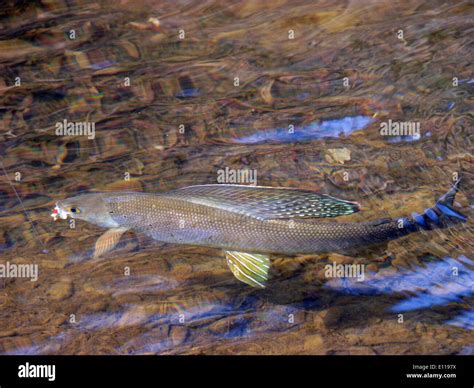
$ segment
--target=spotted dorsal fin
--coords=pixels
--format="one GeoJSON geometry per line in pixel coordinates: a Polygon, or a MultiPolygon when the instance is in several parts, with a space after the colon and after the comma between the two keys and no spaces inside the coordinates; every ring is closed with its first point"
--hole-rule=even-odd
{"type": "Polygon", "coordinates": [[[234,251],[225,251],[226,255],[227,263],[232,272],[237,279],[253,287],[260,288],[265,288],[268,277],[268,273],[270,266],[270,261],[267,255],[257,254],[234,251]]]}
{"type": "Polygon", "coordinates": [[[191,186],[175,190],[163,195],[176,198],[194,203],[221,209],[253,217],[261,220],[303,218],[311,218],[334,217],[351,214],[360,210],[360,205],[355,202],[346,201],[312,191],[286,188],[280,188],[253,186],[217,184],[215,185],[207,185],[191,186]]]}

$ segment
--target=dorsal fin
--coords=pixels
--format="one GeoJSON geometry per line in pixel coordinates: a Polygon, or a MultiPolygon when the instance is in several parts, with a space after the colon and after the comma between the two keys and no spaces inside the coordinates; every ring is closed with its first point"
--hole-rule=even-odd
{"type": "Polygon", "coordinates": [[[334,217],[351,214],[360,210],[360,205],[355,202],[346,201],[311,191],[288,188],[279,188],[256,186],[213,184],[184,187],[163,195],[199,204],[222,209],[253,217],[261,220],[278,219],[334,217]]]}

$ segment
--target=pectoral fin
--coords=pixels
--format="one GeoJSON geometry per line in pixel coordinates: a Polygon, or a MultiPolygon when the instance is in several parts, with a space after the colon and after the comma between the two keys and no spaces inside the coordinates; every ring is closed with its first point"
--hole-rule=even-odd
{"type": "Polygon", "coordinates": [[[93,258],[97,258],[102,255],[112,250],[118,243],[121,237],[128,229],[126,228],[114,228],[108,230],[102,235],[98,239],[96,242],[95,247],[93,258]]]}
{"type": "Polygon", "coordinates": [[[268,273],[270,266],[270,261],[267,255],[248,253],[233,251],[225,251],[226,255],[227,263],[232,272],[237,279],[253,287],[261,288],[265,288],[268,277],[268,273]]]}

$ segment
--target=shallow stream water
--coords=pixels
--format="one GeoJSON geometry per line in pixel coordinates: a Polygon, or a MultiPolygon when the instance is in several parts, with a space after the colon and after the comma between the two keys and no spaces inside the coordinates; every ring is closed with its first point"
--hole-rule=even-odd
{"type": "Polygon", "coordinates": [[[473,155],[472,5],[467,1],[178,1],[128,0],[114,1],[4,1],[0,10],[0,264],[37,264],[38,279],[0,277],[0,352],[6,354],[474,354],[473,155]],[[467,223],[448,229],[419,233],[350,255],[320,254],[291,257],[272,255],[272,278],[265,290],[253,289],[232,277],[221,250],[161,244],[128,231],[116,249],[99,259],[91,259],[93,245],[104,230],[83,222],[53,221],[50,215],[56,201],[85,192],[127,190],[159,192],[195,184],[217,183],[220,172],[254,170],[258,185],[310,189],[361,203],[363,210],[349,218],[354,221],[404,216],[431,206],[459,175],[464,178],[454,206],[471,218],[467,223]],[[332,263],[364,265],[364,280],[326,277],[325,266],[332,263]],[[381,127],[389,121],[419,125],[419,134],[382,136],[381,127]],[[60,134],[57,130],[63,122],[95,124],[93,136],[60,134]]]}

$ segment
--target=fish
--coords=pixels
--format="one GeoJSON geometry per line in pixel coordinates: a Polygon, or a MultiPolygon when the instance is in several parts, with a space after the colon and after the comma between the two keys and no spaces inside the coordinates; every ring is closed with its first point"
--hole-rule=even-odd
{"type": "Polygon", "coordinates": [[[310,190],[227,184],[216,184],[189,186],[163,193],[123,192],[88,193],[58,201],[51,215],[54,219],[78,219],[108,229],[95,243],[94,257],[98,257],[114,249],[125,232],[132,231],[144,234],[159,242],[220,248],[224,250],[228,266],[237,279],[253,287],[265,288],[269,279],[270,254],[281,254],[288,255],[346,251],[366,247],[402,237],[415,232],[449,227],[467,220],[466,216],[454,209],[453,202],[459,187],[459,180],[436,203],[421,214],[416,213],[395,219],[383,218],[376,221],[354,222],[339,222],[325,219],[356,213],[361,209],[359,203],[337,198],[310,190]]]}

